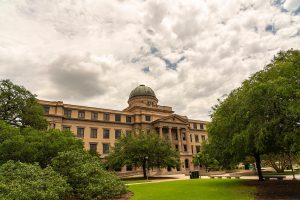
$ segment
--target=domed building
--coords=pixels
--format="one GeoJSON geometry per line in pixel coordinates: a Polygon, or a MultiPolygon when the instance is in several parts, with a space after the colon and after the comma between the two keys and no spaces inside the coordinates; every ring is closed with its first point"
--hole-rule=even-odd
{"type": "MultiPolygon", "coordinates": [[[[111,146],[120,138],[123,133],[125,135],[137,129],[141,129],[148,132],[155,131],[165,140],[169,140],[174,147],[179,151],[180,155],[181,164],[180,168],[176,169],[152,170],[151,173],[187,173],[192,170],[199,169],[199,167],[192,164],[192,160],[194,155],[201,150],[201,145],[207,138],[206,126],[208,122],[200,120],[188,119],[186,116],[176,115],[170,106],[162,106],[158,104],[158,99],[155,93],[150,87],[143,85],[139,85],[130,92],[128,100],[128,107],[123,110],[116,110],[83,106],[77,105],[66,104],[61,101],[53,101],[39,100],[39,102],[44,108],[45,114],[49,123],[49,128],[54,128],[62,130],[71,130],[77,137],[82,139],[86,149],[98,152],[104,158],[109,154],[111,146]]],[[[140,173],[140,169],[135,170],[131,167],[127,166],[120,169],[118,173],[140,173]]]]}

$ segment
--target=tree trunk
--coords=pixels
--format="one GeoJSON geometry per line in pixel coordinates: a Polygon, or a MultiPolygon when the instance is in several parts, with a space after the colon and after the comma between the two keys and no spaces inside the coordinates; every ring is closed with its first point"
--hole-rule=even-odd
{"type": "Polygon", "coordinates": [[[260,154],[258,153],[254,153],[254,157],[256,162],[257,173],[259,178],[259,181],[263,181],[264,180],[263,177],[261,169],[261,165],[260,154]]]}
{"type": "Polygon", "coordinates": [[[296,180],[294,171],[292,163],[292,161],[290,153],[288,153],[289,161],[291,167],[293,178],[293,180],[296,180]]]}
{"type": "Polygon", "coordinates": [[[147,177],[146,170],[146,162],[144,160],[143,164],[142,169],[143,167],[143,176],[146,180],[147,177]]]}

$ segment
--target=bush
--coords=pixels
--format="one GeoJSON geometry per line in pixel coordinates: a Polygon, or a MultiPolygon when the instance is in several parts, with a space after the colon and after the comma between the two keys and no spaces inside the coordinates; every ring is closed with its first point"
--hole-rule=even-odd
{"type": "Polygon", "coordinates": [[[58,151],[59,152],[76,149],[83,149],[82,141],[74,137],[74,136],[71,132],[55,130],[41,131],[30,128],[18,129],[20,128],[14,128],[0,121],[0,164],[8,161],[9,160],[22,161],[20,162],[31,163],[38,162],[40,166],[44,168],[50,163],[51,159],[58,155],[58,151]]]}
{"type": "Polygon", "coordinates": [[[33,200],[31,199],[48,200],[65,199],[70,190],[70,188],[66,180],[57,173],[50,167],[43,169],[37,164],[27,164],[19,162],[10,161],[0,166],[0,199],[15,200],[33,200]]]}
{"type": "Polygon", "coordinates": [[[70,184],[73,189],[73,193],[74,197],[79,198],[84,200],[99,199],[110,199],[118,195],[126,193],[126,188],[123,182],[115,175],[111,173],[104,170],[101,162],[98,157],[90,155],[86,152],[82,151],[69,151],[67,152],[61,152],[57,157],[52,160],[52,165],[54,170],[55,170],[67,178],[67,182],[70,184]]]}

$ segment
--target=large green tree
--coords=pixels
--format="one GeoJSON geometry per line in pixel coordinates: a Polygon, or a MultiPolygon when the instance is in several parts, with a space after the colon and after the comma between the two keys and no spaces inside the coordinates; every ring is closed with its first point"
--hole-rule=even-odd
{"type": "Polygon", "coordinates": [[[30,126],[37,129],[46,129],[48,124],[46,120],[43,115],[43,109],[38,103],[35,95],[34,95],[23,87],[12,83],[10,80],[0,80],[0,120],[3,120],[14,126],[21,127],[25,127],[30,126]]]}
{"type": "Polygon", "coordinates": [[[256,73],[243,82],[242,86],[234,90],[223,100],[213,107],[212,120],[208,127],[209,137],[209,141],[215,153],[216,158],[225,157],[231,161],[225,161],[219,158],[220,163],[228,165],[243,160],[246,156],[251,155],[255,157],[258,175],[260,180],[263,180],[261,169],[261,155],[266,154],[277,154],[284,153],[288,155],[299,153],[300,134],[299,130],[300,122],[300,52],[295,50],[290,50],[285,52],[281,52],[262,70],[256,73]]]}
{"type": "Polygon", "coordinates": [[[146,168],[159,167],[157,168],[168,167],[178,167],[179,163],[179,153],[173,148],[169,142],[160,138],[157,133],[153,132],[149,133],[144,132],[143,130],[139,130],[122,138],[116,142],[114,147],[108,158],[109,165],[113,167],[116,166],[118,167],[126,165],[133,165],[137,167],[142,167],[143,171],[144,178],[147,178],[146,172],[146,168]]]}
{"type": "Polygon", "coordinates": [[[8,160],[12,160],[30,163],[38,162],[40,166],[44,168],[50,163],[51,159],[57,156],[59,152],[77,149],[82,151],[83,147],[82,140],[75,137],[71,132],[67,131],[61,131],[52,129],[47,131],[43,130],[36,130],[32,128],[19,128],[13,127],[2,121],[0,121],[0,164],[7,162],[8,160]]]}

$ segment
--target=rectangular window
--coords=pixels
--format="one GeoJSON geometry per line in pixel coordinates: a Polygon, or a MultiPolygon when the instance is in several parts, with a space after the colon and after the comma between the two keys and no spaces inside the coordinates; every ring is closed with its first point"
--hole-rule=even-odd
{"type": "Polygon", "coordinates": [[[192,134],[190,134],[190,140],[192,143],[192,134]]]}
{"type": "Polygon", "coordinates": [[[94,120],[98,120],[98,113],[96,112],[92,112],[91,115],[91,119],[94,120]]]}
{"type": "Polygon", "coordinates": [[[179,150],[179,145],[175,145],[175,148],[178,152],[179,150]]]}
{"type": "Polygon", "coordinates": [[[207,140],[206,139],[205,135],[203,135],[201,136],[202,140],[203,141],[207,140]]]}
{"type": "Polygon", "coordinates": [[[91,128],[90,133],[90,138],[97,138],[97,128],[91,128]]]}
{"type": "Polygon", "coordinates": [[[196,153],[200,152],[200,146],[196,146],[196,153]]]}
{"type": "Polygon", "coordinates": [[[191,145],[192,155],[194,152],[193,145],[191,145]]]}
{"type": "Polygon", "coordinates": [[[126,171],[132,171],[133,169],[132,165],[126,165],[126,171]]]}
{"type": "Polygon", "coordinates": [[[63,126],[63,131],[70,131],[70,126],[63,126]]]}
{"type": "Polygon", "coordinates": [[[109,135],[110,135],[109,129],[103,129],[103,138],[105,139],[109,139],[109,135]]]}
{"type": "Polygon", "coordinates": [[[204,124],[202,123],[200,123],[200,129],[203,130],[204,130],[204,124]]]}
{"type": "Polygon", "coordinates": [[[97,152],[97,143],[90,143],[90,151],[93,152],[97,152]]]}
{"type": "Polygon", "coordinates": [[[197,124],[195,122],[193,125],[194,130],[195,129],[197,129],[197,124]]]}
{"type": "Polygon", "coordinates": [[[115,139],[120,139],[121,137],[121,130],[117,129],[116,131],[115,129],[115,139]]]}
{"type": "Polygon", "coordinates": [[[85,112],[83,111],[78,111],[78,118],[83,119],[85,118],[85,112]]]}
{"type": "Polygon", "coordinates": [[[84,128],[77,128],[77,137],[82,138],[84,138],[84,128]]]}
{"type": "Polygon", "coordinates": [[[110,121],[110,114],[108,113],[104,113],[104,117],[103,115],[104,119],[104,121],[110,121]]]}
{"type": "Polygon", "coordinates": [[[109,154],[110,145],[107,143],[103,143],[103,154],[109,154]]]}
{"type": "Polygon", "coordinates": [[[187,152],[187,145],[183,145],[184,148],[184,152],[187,152]]]}
{"type": "Polygon", "coordinates": [[[117,114],[115,114],[115,122],[121,122],[121,115],[117,114]]]}
{"type": "Polygon", "coordinates": [[[44,114],[49,114],[50,107],[49,106],[44,106],[43,108],[44,110],[44,114]]]}
{"type": "Polygon", "coordinates": [[[146,115],[145,117],[145,121],[151,121],[151,116],[150,115],[146,115]]]}
{"type": "Polygon", "coordinates": [[[126,123],[131,123],[132,121],[131,116],[126,116],[126,123]]]}
{"type": "Polygon", "coordinates": [[[199,141],[199,136],[197,135],[195,135],[195,142],[198,143],[199,141]]]}
{"type": "Polygon", "coordinates": [[[64,116],[67,118],[71,118],[71,115],[72,111],[70,110],[64,110],[64,116]]]}
{"type": "Polygon", "coordinates": [[[182,133],[182,140],[186,140],[186,134],[184,133],[182,133]]]}

